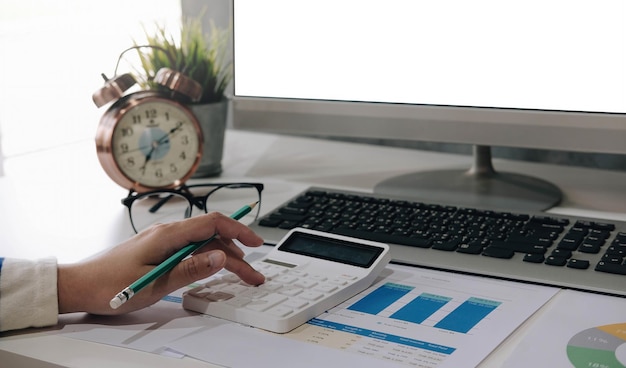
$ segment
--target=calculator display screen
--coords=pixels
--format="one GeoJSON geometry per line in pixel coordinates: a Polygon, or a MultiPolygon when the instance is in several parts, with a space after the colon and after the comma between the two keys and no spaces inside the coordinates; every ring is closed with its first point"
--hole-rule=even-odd
{"type": "Polygon", "coordinates": [[[365,268],[369,268],[383,251],[383,248],[369,245],[345,241],[338,239],[324,237],[312,234],[295,232],[279,246],[279,250],[288,252],[317,258],[351,265],[365,268]]]}

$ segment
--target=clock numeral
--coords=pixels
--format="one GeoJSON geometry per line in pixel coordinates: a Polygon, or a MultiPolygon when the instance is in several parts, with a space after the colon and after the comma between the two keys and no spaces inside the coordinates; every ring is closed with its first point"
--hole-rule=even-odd
{"type": "Polygon", "coordinates": [[[129,151],[129,147],[127,143],[124,143],[120,144],[120,149],[122,153],[128,153],[129,151]]]}
{"type": "Polygon", "coordinates": [[[181,160],[186,160],[187,158],[186,152],[184,151],[183,150],[179,156],[179,158],[183,159],[181,160]]]}
{"type": "Polygon", "coordinates": [[[140,124],[141,122],[141,116],[137,114],[138,115],[133,115],[132,118],[133,124],[140,124]]]}
{"type": "Polygon", "coordinates": [[[170,172],[172,173],[176,173],[178,170],[176,165],[174,164],[170,164],[170,172]]]}
{"type": "Polygon", "coordinates": [[[169,122],[170,118],[169,112],[165,112],[165,118],[167,122],[168,120],[169,122]]]}
{"type": "Polygon", "coordinates": [[[126,161],[127,166],[129,167],[133,167],[135,166],[135,162],[134,157],[128,157],[126,161]]]}
{"type": "Polygon", "coordinates": [[[189,143],[189,137],[186,135],[182,136],[181,137],[181,143],[184,145],[188,145],[189,143]]]}
{"type": "Polygon", "coordinates": [[[155,109],[147,109],[145,112],[146,118],[149,119],[155,119],[157,116],[157,110],[155,109]]]}
{"type": "Polygon", "coordinates": [[[155,176],[158,178],[163,178],[163,172],[161,168],[160,168],[155,171],[155,176]]]}
{"type": "Polygon", "coordinates": [[[121,132],[123,137],[125,137],[132,136],[134,132],[132,128],[128,127],[129,128],[122,128],[121,132]]]}

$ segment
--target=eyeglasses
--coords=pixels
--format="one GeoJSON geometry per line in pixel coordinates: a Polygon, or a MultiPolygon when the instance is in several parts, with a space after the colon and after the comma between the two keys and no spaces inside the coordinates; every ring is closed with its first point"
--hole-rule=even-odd
{"type": "Polygon", "coordinates": [[[134,230],[138,233],[156,223],[164,223],[182,220],[196,215],[215,211],[230,215],[245,205],[259,201],[259,204],[251,212],[239,221],[247,224],[252,223],[258,216],[260,209],[261,193],[264,187],[262,183],[212,183],[210,184],[184,185],[176,189],[161,190],[142,193],[137,193],[131,190],[126,198],[122,199],[122,204],[128,208],[130,220],[134,230]]]}

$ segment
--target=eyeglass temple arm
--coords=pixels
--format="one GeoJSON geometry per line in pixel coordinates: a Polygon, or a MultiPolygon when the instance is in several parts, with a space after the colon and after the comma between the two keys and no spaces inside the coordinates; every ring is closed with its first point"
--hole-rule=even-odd
{"type": "MultiPolygon", "coordinates": [[[[167,196],[162,198],[156,204],[149,208],[149,212],[151,213],[155,213],[173,197],[173,194],[171,194],[167,196]]],[[[202,209],[204,205],[202,201],[194,200],[194,198],[191,199],[192,204],[202,209]]],[[[189,217],[191,214],[191,208],[188,208],[185,217],[189,217]]],[[[186,191],[186,188],[181,189],[186,191]]]]}

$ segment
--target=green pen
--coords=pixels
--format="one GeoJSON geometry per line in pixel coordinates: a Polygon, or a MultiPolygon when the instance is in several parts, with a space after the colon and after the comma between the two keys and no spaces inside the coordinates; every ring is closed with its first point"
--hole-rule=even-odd
{"type": "MultiPolygon", "coordinates": [[[[163,262],[116,295],[110,302],[111,309],[117,309],[135,294],[159,277],[173,268],[181,261],[195,251],[209,243],[216,238],[217,233],[208,239],[202,241],[191,243],[182,248],[163,262]]],[[[236,220],[240,219],[251,211],[258,203],[258,200],[257,202],[244,206],[231,215],[230,217],[236,220]]]]}

